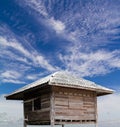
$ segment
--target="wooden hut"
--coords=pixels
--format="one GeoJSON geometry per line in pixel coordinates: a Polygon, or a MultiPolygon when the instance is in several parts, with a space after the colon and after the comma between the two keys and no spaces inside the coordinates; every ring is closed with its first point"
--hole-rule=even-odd
{"type": "Polygon", "coordinates": [[[6,99],[13,100],[23,100],[24,108],[24,127],[28,125],[51,125],[51,127],[55,125],[60,125],[64,126],[64,124],[74,124],[93,123],[97,123],[97,96],[100,96],[109,94],[113,93],[113,90],[106,88],[96,84],[93,82],[86,80],[82,78],[77,78],[68,73],[64,72],[57,72],[39,80],[28,85],[6,96],[6,99]]]}

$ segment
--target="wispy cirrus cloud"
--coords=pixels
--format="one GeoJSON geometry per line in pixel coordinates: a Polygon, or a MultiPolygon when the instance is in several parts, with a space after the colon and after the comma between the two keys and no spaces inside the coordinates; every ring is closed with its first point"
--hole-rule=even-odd
{"type": "Polygon", "coordinates": [[[23,75],[23,73],[20,73],[14,70],[6,70],[6,71],[1,73],[0,78],[3,83],[8,83],[21,84],[25,84],[25,82],[21,80],[23,79],[21,79],[23,75]]]}
{"type": "MultiPolygon", "coordinates": [[[[63,34],[65,31],[65,26],[64,22],[63,22],[60,20],[59,19],[55,19],[55,18],[54,16],[49,14],[49,9],[51,9],[51,7],[52,1],[47,2],[49,3],[48,6],[46,6],[44,1],[34,0],[35,1],[31,0],[30,1],[24,0],[24,4],[25,8],[28,7],[28,8],[32,9],[33,13],[30,15],[34,15],[32,16],[36,17],[37,20],[41,22],[40,23],[42,22],[44,25],[53,30],[58,34],[63,34]]],[[[18,3],[22,6],[24,5],[20,2],[18,3]]],[[[26,11],[30,12],[30,11],[29,9],[26,11]]]]}
{"type": "Polygon", "coordinates": [[[115,69],[120,69],[120,51],[118,50],[112,51],[100,50],[88,52],[87,53],[82,51],[83,52],[76,50],[78,49],[75,49],[71,48],[70,53],[69,51],[68,55],[64,55],[60,54],[60,58],[63,63],[65,64],[66,70],[71,71],[83,77],[86,76],[102,75],[110,72],[114,69],[117,68],[115,69]]]}
{"type": "Polygon", "coordinates": [[[119,23],[120,19],[119,8],[119,1],[113,3],[113,1],[107,2],[109,1],[104,1],[104,0],[100,2],[95,0],[84,3],[83,1],[79,1],[77,5],[76,2],[70,2],[66,3],[65,1],[59,2],[61,1],[54,1],[50,0],[46,5],[46,2],[41,0],[29,1],[25,1],[25,5],[23,6],[31,8],[26,11],[28,11],[33,10],[32,15],[34,15],[35,16],[37,20],[42,21],[43,19],[43,24],[49,26],[56,31],[58,32],[56,33],[61,35],[60,36],[67,40],[78,43],[87,43],[87,45],[91,43],[95,43],[91,46],[97,46],[94,44],[98,44],[102,45],[106,43],[110,43],[111,42],[110,37],[114,38],[118,32],[120,30],[116,27],[120,25],[119,23]],[[42,15],[44,17],[42,17],[38,15],[42,15]],[[47,15],[42,14],[43,12],[47,15]],[[66,6],[66,9],[63,7],[66,6]],[[114,34],[113,32],[109,31],[114,31],[114,34]],[[82,5],[85,4],[85,6],[82,5]],[[73,9],[68,9],[71,8],[73,9]]]}
{"type": "MultiPolygon", "coordinates": [[[[47,9],[46,8],[44,4],[44,2],[37,0],[28,0],[30,1],[24,0],[24,4],[25,4],[30,7],[30,8],[34,10],[39,14],[45,17],[49,16],[48,15],[47,9]]],[[[21,4],[21,3],[20,2],[20,4],[21,4]]]]}
{"type": "Polygon", "coordinates": [[[14,79],[10,79],[6,78],[8,79],[4,78],[6,79],[2,79],[2,83],[7,83],[20,84],[26,84],[26,82],[19,80],[21,79],[18,80],[14,79]]]}
{"type": "MultiPolygon", "coordinates": [[[[41,25],[45,26],[45,29],[52,33],[54,31],[59,38],[63,41],[68,42],[59,51],[54,53],[54,55],[57,58],[53,60],[47,59],[47,56],[42,54],[35,49],[33,47],[28,41],[31,37],[33,33],[28,33],[25,38],[19,38],[15,35],[7,34],[12,32],[6,27],[2,27],[0,28],[2,35],[0,39],[0,44],[3,51],[0,55],[3,59],[4,55],[6,59],[10,59],[13,61],[17,61],[22,63],[28,72],[29,69],[40,68],[49,72],[51,72],[65,68],[65,70],[71,71],[82,76],[90,76],[97,75],[106,74],[110,72],[115,69],[120,69],[119,61],[120,61],[119,54],[120,56],[119,48],[113,49],[109,49],[109,45],[119,42],[115,40],[120,38],[120,32],[119,25],[120,27],[119,1],[115,2],[111,1],[105,1],[103,0],[100,2],[96,0],[84,2],[80,0],[76,5],[76,2],[66,2],[63,0],[61,3],[59,0],[54,1],[50,0],[46,2],[41,0],[31,0],[29,1],[26,0],[22,1],[15,1],[28,12],[31,17],[34,17],[38,24],[37,25],[41,25]],[[53,64],[58,60],[63,64],[58,67],[53,64]],[[28,40],[25,39],[29,38],[28,40]]],[[[36,76],[30,76],[26,77],[31,80],[31,79],[35,79],[36,76]]],[[[61,44],[57,44],[57,40],[56,41],[58,48],[61,44]]],[[[55,36],[55,34],[50,34],[50,36],[55,36]]],[[[19,68],[22,68],[20,64],[16,63],[19,65],[19,68]]],[[[23,68],[22,70],[23,76],[24,74],[23,68]]]]}
{"type": "MultiPolygon", "coordinates": [[[[72,72],[80,74],[82,76],[90,76],[104,74],[111,72],[111,70],[116,69],[120,69],[119,60],[120,62],[120,56],[119,58],[120,53],[119,49],[115,49],[111,51],[106,47],[113,43],[114,39],[120,38],[119,34],[120,30],[118,26],[120,25],[120,20],[119,5],[119,1],[113,4],[113,1],[107,2],[109,1],[104,1],[104,0],[100,2],[95,0],[93,1],[84,3],[83,1],[79,1],[78,4],[71,2],[65,3],[65,1],[61,2],[57,1],[52,1],[50,0],[47,5],[44,1],[30,1],[30,2],[25,0],[25,7],[28,7],[27,6],[33,10],[33,14],[36,18],[36,20],[37,20],[43,21],[43,24],[52,30],[55,30],[56,34],[62,38],[70,42],[68,45],[64,46],[65,51],[59,54],[59,57],[65,69],[72,72]],[[54,10],[54,5],[56,5],[56,9],[54,13],[54,10]],[[65,5],[67,9],[63,8],[65,5]],[[44,17],[39,17],[39,15],[41,15],[44,17]],[[73,8],[71,9],[68,8],[73,8]]],[[[114,43],[118,43],[116,42],[114,41],[114,43]]]]}
{"type": "Polygon", "coordinates": [[[62,33],[63,34],[65,30],[65,25],[62,21],[58,20],[55,20],[54,17],[52,17],[45,22],[48,24],[51,28],[52,26],[52,29],[56,31],[57,35],[58,34],[62,33]]]}
{"type": "Polygon", "coordinates": [[[19,73],[15,71],[10,71],[6,70],[8,71],[2,73],[1,76],[5,78],[10,78],[15,79],[21,77],[20,73],[19,73]]]}
{"type": "Polygon", "coordinates": [[[19,43],[16,39],[11,39],[11,40],[1,37],[0,38],[0,45],[3,46],[1,47],[5,49],[11,47],[13,49],[14,49],[20,53],[24,56],[23,59],[20,58],[19,60],[21,60],[24,62],[25,62],[25,61],[24,57],[31,61],[32,62],[37,66],[38,66],[42,67],[51,71],[55,70],[55,68],[51,66],[45,58],[40,54],[35,51],[28,51],[28,49],[26,49],[21,45],[23,44],[19,43]]]}
{"type": "Polygon", "coordinates": [[[24,42],[22,42],[22,38],[20,41],[17,37],[17,35],[13,34],[7,26],[2,29],[2,25],[0,28],[2,30],[0,33],[0,45],[1,55],[0,53],[1,62],[5,62],[2,68],[1,69],[1,74],[0,79],[1,77],[2,82],[9,82],[18,84],[23,83],[21,84],[25,83],[25,80],[30,80],[28,78],[24,76],[26,74],[27,76],[27,72],[36,68],[40,68],[49,71],[47,72],[52,72],[58,69],[58,67],[54,66],[53,66],[49,63],[50,61],[44,56],[36,50],[29,44],[28,46],[27,44],[28,44],[27,40],[25,40],[23,39],[24,42]],[[9,62],[10,60],[10,64],[6,63],[6,58],[9,62]],[[26,45],[24,45],[23,44],[26,41],[26,45]],[[19,72],[18,70],[19,67],[19,72]],[[19,78],[22,77],[24,78],[19,78]],[[21,80],[23,79],[24,81],[21,80]]]}
{"type": "Polygon", "coordinates": [[[30,74],[26,76],[26,79],[30,80],[34,80],[39,79],[39,78],[44,76],[45,74],[46,76],[46,72],[42,73],[37,74],[39,73],[30,74]]]}
{"type": "Polygon", "coordinates": [[[4,52],[4,50],[2,51],[5,53],[8,55],[11,52],[12,56],[16,57],[15,56],[15,55],[18,56],[19,54],[19,58],[17,58],[17,59],[22,61],[28,63],[28,64],[32,62],[32,65],[44,68],[50,71],[55,71],[56,67],[53,67],[53,66],[49,64],[49,62],[45,56],[41,54],[35,49],[31,46],[27,40],[24,40],[24,38],[20,40],[17,37],[17,35],[13,34],[12,31],[11,32],[9,28],[4,28],[6,29],[2,29],[4,30],[0,32],[2,33],[6,33],[4,35],[0,36],[0,40],[1,50],[4,49],[6,50],[6,52],[4,52]],[[25,42],[27,44],[25,44],[26,46],[23,45],[23,43],[25,42]],[[13,51],[8,49],[10,48],[14,50],[13,52],[12,52],[13,51]],[[15,50],[16,52],[16,53],[14,52],[15,50]],[[23,42],[21,41],[25,41],[23,42]],[[7,53],[8,51],[9,53],[7,53]]]}

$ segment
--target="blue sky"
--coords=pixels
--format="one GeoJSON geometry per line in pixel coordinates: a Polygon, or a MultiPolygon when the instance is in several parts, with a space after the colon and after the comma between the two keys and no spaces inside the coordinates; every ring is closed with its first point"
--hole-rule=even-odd
{"type": "Polygon", "coordinates": [[[94,0],[39,0],[0,0],[0,94],[6,94],[11,92],[18,88],[19,88],[38,79],[56,71],[65,70],[71,72],[79,77],[83,77],[90,80],[94,81],[99,84],[115,89],[119,90],[120,80],[120,12],[120,0],[100,0],[102,1],[94,0]]]}
{"type": "Polygon", "coordinates": [[[3,96],[23,86],[49,74],[58,71],[63,70],[68,71],[77,76],[82,77],[95,82],[104,86],[115,89],[118,92],[112,95],[103,97],[98,99],[98,103],[99,119],[103,121],[106,120],[113,120],[120,119],[120,109],[119,107],[120,103],[120,99],[119,95],[120,91],[120,0],[0,0],[0,121],[5,122],[5,126],[12,126],[11,121],[16,121],[16,126],[19,119],[23,118],[22,111],[22,102],[6,101],[3,96]]]}

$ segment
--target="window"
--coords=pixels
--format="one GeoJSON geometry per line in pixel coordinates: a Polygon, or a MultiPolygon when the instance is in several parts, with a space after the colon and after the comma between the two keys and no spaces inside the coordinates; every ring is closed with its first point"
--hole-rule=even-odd
{"type": "Polygon", "coordinates": [[[38,98],[34,100],[34,110],[40,110],[41,108],[41,98],[38,98]]]}

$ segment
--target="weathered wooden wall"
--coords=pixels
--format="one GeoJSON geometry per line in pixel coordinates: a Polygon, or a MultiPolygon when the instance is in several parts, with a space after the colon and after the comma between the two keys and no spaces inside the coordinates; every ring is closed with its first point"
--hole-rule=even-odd
{"type": "Polygon", "coordinates": [[[76,124],[87,123],[95,123],[97,120],[97,110],[96,93],[91,91],[84,90],[78,89],[69,88],[57,86],[45,86],[47,87],[43,87],[43,88],[30,91],[29,92],[24,94],[24,112],[25,120],[27,124],[33,124],[35,125],[46,124],[54,126],[54,124],[73,124],[78,123],[76,124]],[[41,101],[41,109],[39,110],[34,110],[33,103],[34,100],[40,97],[41,101]],[[32,107],[30,106],[31,104],[32,106],[32,107]]]}
{"type": "Polygon", "coordinates": [[[24,104],[24,117],[27,124],[31,124],[32,126],[32,124],[36,125],[39,124],[37,125],[42,124],[50,124],[50,99],[51,91],[50,87],[43,87],[45,88],[35,90],[35,91],[30,92],[26,93],[25,93],[24,97],[25,95],[24,99],[25,97],[24,104]],[[41,108],[39,110],[35,110],[34,108],[34,104],[33,104],[35,99],[38,99],[36,98],[40,98],[41,108]],[[32,104],[32,108],[31,106],[32,104]]]}
{"type": "Polygon", "coordinates": [[[75,89],[68,88],[62,87],[53,87],[54,95],[54,123],[57,124],[75,123],[95,123],[96,121],[97,106],[96,105],[96,96],[95,92],[85,90],[75,89]]]}

